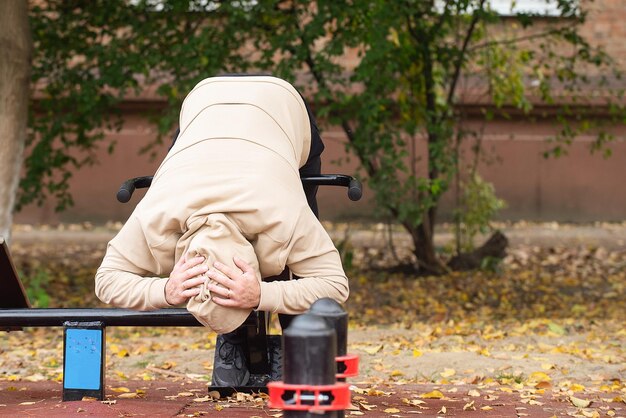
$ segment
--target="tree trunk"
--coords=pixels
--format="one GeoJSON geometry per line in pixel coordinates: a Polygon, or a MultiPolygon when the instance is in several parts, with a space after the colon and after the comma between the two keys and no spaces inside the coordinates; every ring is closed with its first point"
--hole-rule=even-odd
{"type": "Polygon", "coordinates": [[[437,255],[433,237],[430,232],[430,228],[423,223],[422,223],[410,231],[414,247],[414,254],[416,257],[419,269],[425,273],[438,275],[443,273],[445,269],[437,255]]]}
{"type": "Polygon", "coordinates": [[[8,241],[10,237],[13,213],[22,164],[24,147],[27,134],[27,124],[28,104],[30,96],[30,65],[32,44],[28,20],[28,2],[24,0],[1,0],[0,5],[0,184],[0,235],[8,241]]]}

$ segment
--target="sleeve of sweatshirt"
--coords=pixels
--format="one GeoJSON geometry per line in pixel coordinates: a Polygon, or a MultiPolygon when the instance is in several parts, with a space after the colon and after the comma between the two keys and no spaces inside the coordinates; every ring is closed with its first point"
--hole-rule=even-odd
{"type": "Polygon", "coordinates": [[[153,256],[147,243],[140,224],[132,214],[128,221],[120,231],[109,243],[102,263],[96,272],[95,281],[95,292],[98,298],[105,303],[122,308],[141,310],[152,310],[161,308],[170,307],[165,298],[165,285],[167,278],[157,277],[159,266],[153,256]]]}
{"type": "Polygon", "coordinates": [[[286,258],[286,264],[294,275],[298,276],[298,280],[261,282],[261,292],[260,303],[257,310],[291,314],[298,314],[307,310],[313,302],[324,297],[329,297],[341,303],[347,300],[349,293],[348,280],[342,266],[340,255],[326,231],[311,211],[307,209],[303,210],[294,232],[292,239],[281,255],[286,258]]]}

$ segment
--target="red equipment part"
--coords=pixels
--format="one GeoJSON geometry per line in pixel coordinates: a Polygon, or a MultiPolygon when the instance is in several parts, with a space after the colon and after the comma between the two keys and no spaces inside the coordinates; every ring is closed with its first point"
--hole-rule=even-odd
{"type": "Polygon", "coordinates": [[[342,378],[353,377],[358,375],[358,368],[359,360],[358,355],[349,354],[342,356],[337,356],[336,359],[338,370],[344,370],[336,374],[336,378],[342,378]]]}
{"type": "Polygon", "coordinates": [[[267,385],[269,392],[269,407],[297,411],[334,411],[347,409],[350,405],[350,392],[348,383],[338,383],[331,385],[319,385],[287,384],[283,382],[269,382],[267,385]],[[289,399],[285,400],[282,396],[287,392],[293,392],[293,396],[289,399]],[[322,404],[320,400],[327,400],[328,404],[322,404]]]}

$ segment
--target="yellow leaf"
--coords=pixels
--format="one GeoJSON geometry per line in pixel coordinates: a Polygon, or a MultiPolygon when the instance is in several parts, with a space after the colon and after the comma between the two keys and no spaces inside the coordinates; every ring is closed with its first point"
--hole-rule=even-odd
{"type": "Polygon", "coordinates": [[[368,411],[370,411],[376,408],[378,406],[376,405],[372,405],[362,402],[358,404],[361,405],[359,406],[368,411]]]}
{"type": "Polygon", "coordinates": [[[551,378],[547,374],[543,372],[538,371],[531,373],[531,374],[529,378],[530,381],[538,382],[545,381],[551,381],[551,378]]]}
{"type": "Polygon", "coordinates": [[[170,361],[166,361],[159,367],[164,370],[169,370],[176,366],[177,364],[176,362],[170,361]]]}
{"type": "Polygon", "coordinates": [[[479,409],[483,410],[492,410],[493,408],[489,406],[484,406],[479,409]]]}
{"type": "Polygon", "coordinates": [[[404,376],[404,373],[399,370],[393,370],[390,375],[390,376],[395,377],[400,376],[404,376]]]}
{"type": "Polygon", "coordinates": [[[400,412],[400,410],[396,408],[388,408],[383,411],[386,413],[396,413],[400,412]]]}
{"type": "Polygon", "coordinates": [[[135,392],[131,392],[133,393],[123,393],[119,395],[118,394],[118,398],[130,399],[139,397],[139,394],[135,392]]]}
{"type": "Polygon", "coordinates": [[[402,401],[405,404],[413,406],[419,406],[424,404],[427,402],[417,399],[411,399],[403,398],[402,401]]]}
{"type": "Polygon", "coordinates": [[[440,373],[441,376],[446,378],[455,375],[455,373],[456,373],[454,369],[446,368],[444,368],[444,371],[440,373]]]}
{"type": "Polygon", "coordinates": [[[570,390],[574,392],[580,392],[585,390],[585,386],[578,384],[573,384],[569,387],[569,391],[570,390]]]}
{"type": "Polygon", "coordinates": [[[470,396],[475,397],[479,397],[480,395],[479,391],[478,391],[474,389],[473,389],[468,392],[469,397],[470,396]]]}
{"type": "Polygon", "coordinates": [[[122,379],[127,380],[128,378],[123,372],[119,371],[115,371],[115,374],[122,379]]]}
{"type": "Polygon", "coordinates": [[[128,351],[129,350],[123,349],[121,350],[120,350],[116,353],[117,357],[123,358],[124,357],[129,357],[130,355],[128,351]]]}
{"type": "Polygon", "coordinates": [[[412,354],[414,358],[415,357],[419,357],[423,355],[423,354],[420,350],[414,349],[413,350],[412,354]]]}
{"type": "Polygon", "coordinates": [[[377,353],[383,348],[383,344],[380,344],[373,347],[367,347],[363,348],[364,351],[372,355],[377,353]]]}
{"type": "Polygon", "coordinates": [[[591,401],[587,400],[580,399],[572,396],[569,397],[570,403],[571,401],[573,405],[579,408],[584,408],[588,407],[591,403],[591,401]]]}
{"type": "Polygon", "coordinates": [[[541,365],[542,369],[546,370],[550,370],[555,368],[555,364],[545,363],[541,365]]]}
{"type": "Polygon", "coordinates": [[[434,391],[422,394],[420,397],[426,399],[440,399],[444,398],[444,396],[440,391],[436,390],[434,390],[434,391]]]}

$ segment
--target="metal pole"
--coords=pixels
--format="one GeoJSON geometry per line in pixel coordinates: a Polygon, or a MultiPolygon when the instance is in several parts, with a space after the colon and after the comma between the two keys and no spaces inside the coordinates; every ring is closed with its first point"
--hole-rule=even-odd
{"type": "Polygon", "coordinates": [[[101,321],[106,326],[203,326],[185,309],[180,308],[170,309],[163,309],[152,311],[140,311],[112,308],[75,309],[67,308],[50,308],[44,309],[24,308],[22,309],[0,309],[0,327],[38,327],[63,326],[64,322],[92,322],[101,321]]]}
{"type": "MultiPolygon", "coordinates": [[[[305,313],[295,318],[290,325],[283,333],[283,375],[285,384],[294,384],[316,386],[333,385],[336,381],[336,338],[335,331],[329,327],[323,319],[311,314],[305,313]]],[[[285,410],[284,418],[314,418],[325,417],[338,418],[338,411],[314,412],[304,411],[285,410]]],[[[302,392],[300,402],[313,404],[316,400],[307,398],[308,394],[302,392]]],[[[321,394],[318,403],[329,403],[331,399],[324,399],[321,394]]],[[[289,404],[288,393],[286,397],[285,403],[289,404]]]]}

